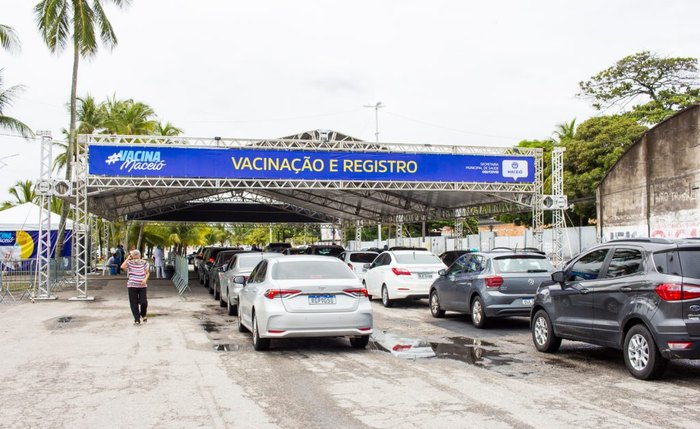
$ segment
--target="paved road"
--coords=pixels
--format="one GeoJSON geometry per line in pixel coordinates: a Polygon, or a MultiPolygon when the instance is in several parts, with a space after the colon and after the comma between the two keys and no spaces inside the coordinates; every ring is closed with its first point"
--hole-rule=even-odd
{"type": "Polygon", "coordinates": [[[192,281],[193,293],[185,300],[179,298],[168,281],[153,281],[149,289],[151,317],[147,325],[134,327],[129,317],[123,279],[98,278],[90,280],[98,299],[91,303],[69,302],[72,291],[59,292],[59,301],[0,305],[0,427],[153,427],[176,428],[209,427],[353,428],[358,427],[401,428],[439,427],[538,428],[699,427],[700,367],[688,361],[673,363],[662,381],[644,382],[633,379],[626,371],[619,351],[567,342],[555,356],[537,353],[531,345],[526,318],[501,321],[488,330],[475,330],[466,317],[451,315],[444,319],[432,319],[424,301],[386,309],[374,301],[376,338],[367,350],[353,350],[345,339],[273,341],[271,351],[261,353],[253,351],[250,335],[237,332],[235,318],[227,315],[201,286],[192,281]]]}

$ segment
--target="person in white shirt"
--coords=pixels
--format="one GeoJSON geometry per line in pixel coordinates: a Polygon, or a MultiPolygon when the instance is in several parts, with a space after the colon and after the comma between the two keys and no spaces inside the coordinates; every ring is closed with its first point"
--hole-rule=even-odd
{"type": "Polygon", "coordinates": [[[154,265],[155,265],[156,273],[157,278],[162,279],[160,278],[165,278],[164,269],[164,252],[159,244],[153,251],[154,265]]]}

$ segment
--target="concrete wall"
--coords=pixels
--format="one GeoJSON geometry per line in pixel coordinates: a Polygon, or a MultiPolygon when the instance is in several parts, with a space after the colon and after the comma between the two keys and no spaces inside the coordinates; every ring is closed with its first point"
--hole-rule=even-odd
{"type": "Polygon", "coordinates": [[[700,199],[698,195],[700,188],[700,105],[694,105],[651,129],[624,154],[598,187],[599,232],[602,242],[617,238],[650,237],[662,237],[671,238],[699,236],[700,214],[700,199]]]}

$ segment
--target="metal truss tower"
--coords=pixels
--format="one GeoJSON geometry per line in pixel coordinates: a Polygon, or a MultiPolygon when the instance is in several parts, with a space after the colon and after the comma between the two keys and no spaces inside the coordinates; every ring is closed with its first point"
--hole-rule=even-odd
{"type": "Polygon", "coordinates": [[[532,203],[533,218],[534,246],[542,250],[543,246],[543,238],[544,212],[541,203],[543,196],[543,189],[544,185],[543,174],[543,150],[538,147],[535,159],[535,175],[534,200],[532,203]]]}
{"type": "Polygon", "coordinates": [[[88,196],[87,189],[88,164],[87,163],[87,139],[85,135],[80,135],[77,142],[76,148],[76,158],[74,164],[74,193],[75,197],[73,234],[74,246],[74,253],[73,258],[76,281],[76,288],[77,296],[69,299],[72,300],[94,300],[94,297],[88,296],[87,273],[91,264],[90,257],[90,247],[89,242],[90,238],[89,229],[91,220],[88,212],[87,205],[88,196]]]}
{"type": "Polygon", "coordinates": [[[37,277],[32,295],[32,300],[43,300],[56,299],[57,297],[51,294],[51,225],[50,218],[51,214],[50,207],[53,194],[53,183],[51,179],[52,155],[52,138],[50,133],[46,132],[37,134],[41,134],[40,179],[37,184],[36,189],[40,197],[40,215],[36,273],[37,277]]]}
{"type": "MultiPolygon", "coordinates": [[[[553,223],[552,254],[553,264],[558,265],[563,262],[563,236],[565,225],[565,207],[552,210],[553,223]]],[[[552,154],[552,194],[555,196],[564,196],[563,163],[563,155],[565,151],[565,147],[554,147],[552,154]]]]}

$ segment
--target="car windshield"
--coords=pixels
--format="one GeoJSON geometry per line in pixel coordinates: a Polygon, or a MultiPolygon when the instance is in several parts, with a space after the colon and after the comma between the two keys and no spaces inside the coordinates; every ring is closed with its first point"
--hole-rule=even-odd
{"type": "Polygon", "coordinates": [[[328,256],[336,256],[340,255],[343,251],[343,248],[339,247],[318,247],[313,249],[313,254],[328,256]]]}
{"type": "Polygon", "coordinates": [[[511,256],[507,257],[499,257],[494,259],[496,270],[500,273],[532,273],[553,271],[553,266],[546,258],[534,256],[511,256]]]}
{"type": "Polygon", "coordinates": [[[409,264],[442,264],[442,261],[435,255],[431,253],[415,252],[407,253],[396,254],[396,259],[398,263],[406,265],[409,264]]]}
{"type": "Polygon", "coordinates": [[[258,264],[256,263],[261,262],[262,256],[258,254],[246,256],[238,256],[238,264],[239,268],[244,269],[251,268],[258,264]]]}
{"type": "Polygon", "coordinates": [[[353,253],[351,254],[350,255],[350,261],[353,262],[366,263],[370,263],[376,258],[377,254],[375,253],[353,253]]]}
{"type": "Polygon", "coordinates": [[[295,280],[318,279],[352,279],[356,277],[344,263],[332,261],[321,261],[315,260],[313,261],[290,261],[280,262],[274,265],[271,275],[271,279],[282,280],[295,280]]]}

